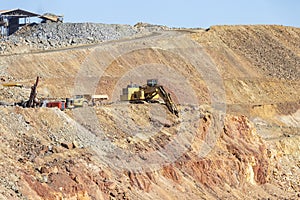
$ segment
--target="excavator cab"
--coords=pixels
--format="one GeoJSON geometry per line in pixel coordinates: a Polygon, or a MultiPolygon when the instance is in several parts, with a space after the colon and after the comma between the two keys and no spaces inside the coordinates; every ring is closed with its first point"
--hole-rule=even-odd
{"type": "Polygon", "coordinates": [[[147,86],[152,87],[156,86],[158,84],[158,80],[156,79],[148,79],[147,82],[147,86]]]}

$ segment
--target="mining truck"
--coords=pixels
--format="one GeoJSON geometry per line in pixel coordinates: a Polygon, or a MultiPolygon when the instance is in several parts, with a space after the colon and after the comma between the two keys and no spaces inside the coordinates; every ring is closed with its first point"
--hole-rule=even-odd
{"type": "Polygon", "coordinates": [[[108,100],[108,95],[95,95],[86,94],[82,95],[75,95],[73,99],[73,103],[74,107],[83,107],[99,105],[103,103],[103,102],[108,100]]]}

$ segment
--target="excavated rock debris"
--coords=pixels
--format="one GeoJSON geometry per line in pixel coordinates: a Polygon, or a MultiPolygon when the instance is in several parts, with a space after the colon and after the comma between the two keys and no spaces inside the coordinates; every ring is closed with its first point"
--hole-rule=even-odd
{"type": "MultiPolygon", "coordinates": [[[[1,108],[0,113],[2,120],[0,127],[1,151],[3,155],[0,160],[1,171],[0,176],[1,189],[0,195],[16,199],[29,198],[54,199],[60,197],[67,199],[139,199],[143,198],[142,193],[150,195],[148,199],[154,199],[156,194],[151,194],[154,187],[161,187],[162,191],[156,195],[160,196],[164,193],[171,198],[178,196],[196,198],[202,191],[204,195],[216,195],[220,198],[234,197],[234,194],[219,192],[227,185],[232,185],[232,188],[238,188],[242,185],[247,186],[264,184],[268,178],[268,170],[269,164],[265,144],[256,133],[248,119],[244,117],[227,116],[224,129],[215,130],[219,136],[210,153],[204,157],[196,154],[202,147],[204,139],[210,137],[210,128],[220,119],[215,111],[204,111],[198,130],[191,145],[175,163],[166,163],[155,169],[145,171],[127,170],[121,168],[116,169],[109,166],[115,163],[106,163],[98,152],[103,152],[105,147],[101,146],[102,142],[94,139],[93,133],[83,134],[86,129],[75,130],[81,125],[65,113],[58,110],[45,108],[39,109],[26,109],[15,107],[17,108],[1,108]],[[182,184],[182,188],[174,188],[170,194],[167,188],[167,181],[178,186],[182,184]],[[193,191],[193,193],[182,193],[182,191],[193,191]],[[212,191],[204,191],[208,188],[212,191]]],[[[168,135],[167,130],[159,136],[153,136],[147,141],[130,140],[131,143],[141,146],[150,153],[156,150],[151,147],[157,143],[157,148],[165,148],[164,142],[171,142],[177,135],[168,135]],[[167,134],[170,139],[159,143],[167,134]]],[[[116,139],[110,139],[115,145],[119,145],[118,139],[122,139],[122,135],[115,134],[116,139]]],[[[115,123],[111,117],[106,127],[113,129],[115,123]]],[[[121,108],[113,106],[105,106],[105,110],[115,110],[121,108]]],[[[140,105],[136,109],[143,110],[144,105],[140,105]]],[[[252,198],[260,197],[257,193],[252,198]]],[[[247,194],[240,194],[240,198],[247,194]]]]}
{"type": "MultiPolygon", "coordinates": [[[[120,57],[112,63],[100,85],[108,94],[119,79],[124,69],[147,63],[158,63],[170,66],[177,72],[184,73],[199,96],[200,107],[183,104],[178,106],[185,118],[177,118],[167,113],[157,112],[167,108],[160,104],[155,110],[150,104],[137,105],[118,103],[85,109],[66,110],[63,112],[56,108],[35,108],[25,109],[18,107],[0,106],[0,199],[242,199],[299,199],[300,195],[300,150],[299,119],[300,115],[298,59],[300,50],[299,28],[276,26],[218,26],[206,31],[176,31],[190,36],[203,48],[203,54],[213,60],[222,77],[226,94],[226,113],[223,120],[218,110],[209,106],[207,87],[188,64],[179,60],[177,54],[169,54],[160,50],[144,49],[120,57]],[[175,143],[178,147],[176,151],[172,148],[175,143]]],[[[67,95],[67,87],[72,88],[78,68],[90,53],[90,48],[82,48],[57,50],[62,46],[55,46],[56,51],[52,51],[14,55],[8,54],[37,50],[37,46],[27,49],[29,43],[17,43],[12,45],[0,59],[0,77],[2,82],[24,81],[25,88],[10,88],[0,87],[1,101],[13,102],[28,96],[33,77],[38,74],[43,77],[38,92],[48,94],[51,88],[56,96],[67,95]]],[[[133,30],[146,31],[155,31],[156,27],[148,24],[138,24],[134,27],[126,27],[132,31],[116,35],[113,28],[106,40],[135,34],[133,30]]],[[[48,24],[40,30],[54,31],[49,26],[64,26],[78,29],[75,33],[82,33],[79,25],[48,24]]],[[[30,31],[18,32],[12,37],[35,38],[30,31]]],[[[157,35],[153,38],[164,38],[163,42],[167,47],[171,38],[157,35]]],[[[195,55],[202,62],[209,60],[202,55],[195,55]]],[[[98,66],[97,59],[91,59],[89,65],[98,66]]],[[[172,89],[173,94],[177,94],[181,90],[172,89]]],[[[80,43],[71,43],[75,47],[80,43]]],[[[100,56],[96,53],[92,58],[100,56]]]]}
{"type": "Polygon", "coordinates": [[[155,31],[166,30],[170,28],[163,26],[141,23],[139,23],[134,26],[127,25],[111,24],[89,23],[43,23],[39,24],[32,24],[24,27],[14,34],[8,37],[3,38],[0,42],[0,54],[10,53],[14,53],[15,50],[23,46],[27,47],[17,51],[26,52],[32,50],[43,50],[82,45],[94,44],[106,41],[115,40],[134,36],[140,34],[146,34],[155,31]]]}

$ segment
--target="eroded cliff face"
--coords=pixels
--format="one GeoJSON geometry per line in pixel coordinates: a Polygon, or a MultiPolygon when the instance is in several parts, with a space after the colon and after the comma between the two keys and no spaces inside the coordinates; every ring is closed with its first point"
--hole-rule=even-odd
{"type": "MultiPolygon", "coordinates": [[[[56,109],[41,108],[37,109],[9,108],[1,108],[2,122],[2,143],[3,159],[1,165],[6,170],[2,172],[2,178],[3,195],[33,199],[54,199],[58,198],[97,199],[113,197],[120,199],[140,199],[143,192],[148,199],[158,198],[162,195],[166,198],[188,198],[229,197],[234,196],[238,198],[251,197],[260,197],[259,194],[250,195],[243,193],[237,195],[231,192],[253,186],[258,186],[267,182],[269,177],[269,161],[265,144],[246,117],[227,115],[224,128],[221,132],[211,152],[204,156],[199,155],[200,149],[207,148],[203,142],[208,131],[217,119],[214,113],[207,112],[200,121],[199,131],[195,136],[190,148],[177,160],[172,163],[165,163],[157,169],[148,169],[144,171],[117,169],[100,160],[103,159],[93,152],[93,147],[102,144],[95,141],[85,141],[75,135],[77,122],[64,113],[56,109]],[[12,178],[16,180],[9,186],[4,183],[12,178]],[[222,192],[226,187],[227,193],[222,192]]],[[[152,145],[159,142],[165,136],[161,134],[157,136],[152,136],[148,142],[142,141],[134,141],[126,142],[128,146],[133,144],[136,148],[145,151],[151,151],[152,145]]],[[[139,105],[136,109],[143,109],[144,105],[139,105]]],[[[169,136],[168,141],[172,140],[175,136],[169,136]]],[[[123,142],[122,148],[127,148],[123,142]]],[[[112,106],[105,109],[114,109],[112,106]]],[[[166,145],[162,143],[159,147],[166,145]]]]}
{"type": "Polygon", "coordinates": [[[15,102],[29,95],[29,89],[36,74],[42,77],[38,92],[39,97],[68,97],[73,94],[78,84],[78,73],[90,78],[93,88],[97,93],[107,93],[114,104],[90,108],[61,111],[57,109],[45,108],[25,109],[18,107],[1,107],[1,121],[0,125],[1,151],[0,197],[4,199],[181,199],[276,199],[284,198],[293,199],[299,198],[300,188],[299,109],[300,105],[299,76],[300,32],[298,28],[278,26],[216,26],[206,30],[192,30],[164,32],[160,34],[132,40],[121,43],[116,42],[95,46],[45,52],[1,56],[1,81],[19,81],[25,84],[25,88],[1,88],[1,100],[15,102]],[[152,78],[156,75],[178,105],[180,112],[180,119],[168,113],[164,105],[131,105],[117,102],[121,89],[133,80],[142,85],[147,78],[152,78]],[[102,75],[96,81],[92,79],[100,70],[102,75]]]}

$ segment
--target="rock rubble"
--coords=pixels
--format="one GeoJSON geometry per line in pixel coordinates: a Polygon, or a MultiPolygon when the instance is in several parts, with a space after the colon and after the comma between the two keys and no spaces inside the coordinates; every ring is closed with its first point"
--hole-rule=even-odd
{"type": "MultiPolygon", "coordinates": [[[[223,125],[218,109],[210,107],[208,90],[217,91],[218,85],[208,87],[190,64],[177,58],[177,54],[156,49],[142,49],[116,59],[107,67],[106,74],[100,82],[99,93],[107,93],[112,96],[109,92],[135,66],[140,66],[146,63],[156,63],[167,66],[186,77],[191,87],[200,95],[196,97],[201,106],[184,104],[178,106],[182,117],[178,119],[168,113],[160,112],[164,105],[115,103],[96,107],[80,108],[62,111],[57,108],[28,108],[0,106],[0,169],[0,199],[163,199],[299,199],[300,192],[299,131],[299,77],[298,73],[299,32],[298,28],[252,26],[248,27],[216,27],[206,31],[193,32],[191,37],[203,47],[203,53],[195,55],[201,62],[213,60],[222,77],[226,96],[226,115],[223,125]],[[151,156],[155,153],[168,157],[167,163],[151,156]],[[286,68],[275,76],[268,75],[281,69],[281,63],[286,68]],[[291,59],[283,58],[279,55],[288,55],[291,59]],[[279,34],[280,29],[286,30],[279,34]],[[295,37],[287,35],[294,33],[295,37]]],[[[98,68],[99,54],[91,55],[92,45],[81,48],[71,48],[83,44],[78,42],[69,44],[70,48],[39,53],[0,56],[0,78],[2,82],[21,82],[24,89],[0,86],[1,101],[13,102],[28,97],[34,77],[38,74],[43,78],[38,88],[38,94],[49,94],[54,97],[69,95],[67,88],[72,88],[78,69],[87,56],[91,60],[89,64],[98,68]]],[[[138,24],[129,28],[137,32],[133,36],[160,29],[150,24],[138,24]]],[[[33,36],[32,27],[23,30],[12,36],[30,42],[38,36],[33,36]]],[[[177,97],[186,94],[177,88],[173,90],[171,86],[181,83],[181,79],[176,80],[170,79],[170,87],[165,86],[177,97]]],[[[17,42],[7,54],[15,53],[30,46],[17,42]]],[[[173,40],[164,35],[154,37],[163,42],[167,50],[173,40]]],[[[150,67],[140,72],[158,72],[156,67],[150,67]]],[[[50,38],[45,37],[49,48],[56,49],[69,46],[50,47],[50,38]]],[[[128,36],[109,35],[110,38],[117,37],[123,38],[128,36]]],[[[28,51],[37,51],[34,46],[28,51]]],[[[71,33],[65,33],[70,37],[71,33]]]]}
{"type": "Polygon", "coordinates": [[[0,54],[12,53],[16,53],[15,50],[19,48],[18,52],[24,52],[38,50],[45,50],[49,49],[62,48],[79,45],[95,44],[101,42],[131,37],[139,34],[143,34],[168,29],[166,26],[152,25],[151,24],[139,23],[134,26],[128,25],[111,24],[91,23],[42,23],[38,24],[34,23],[24,27],[11,36],[2,38],[0,42],[0,54]],[[22,51],[20,49],[21,46],[22,51]]]}

